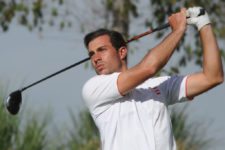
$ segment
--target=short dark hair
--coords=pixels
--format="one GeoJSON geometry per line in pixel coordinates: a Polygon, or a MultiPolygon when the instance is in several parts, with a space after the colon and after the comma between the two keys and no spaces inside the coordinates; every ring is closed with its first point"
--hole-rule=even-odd
{"type": "Polygon", "coordinates": [[[124,46],[126,46],[126,43],[121,33],[120,33],[116,31],[106,29],[100,28],[102,29],[99,29],[95,31],[88,33],[84,38],[84,43],[86,47],[87,48],[88,48],[88,44],[94,39],[100,36],[104,35],[108,35],[110,37],[110,41],[111,41],[113,47],[117,50],[120,50],[118,49],[124,46]]]}

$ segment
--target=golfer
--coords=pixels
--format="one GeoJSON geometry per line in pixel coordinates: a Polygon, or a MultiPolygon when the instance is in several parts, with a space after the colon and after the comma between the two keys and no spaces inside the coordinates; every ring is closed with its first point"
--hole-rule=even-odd
{"type": "Polygon", "coordinates": [[[203,16],[198,16],[201,7],[194,7],[187,10],[183,8],[177,13],[171,15],[168,20],[172,30],[164,40],[156,46],[150,50],[138,64],[131,68],[127,68],[127,56],[128,50],[125,42],[120,33],[103,29],[92,32],[87,35],[84,40],[86,46],[93,66],[97,74],[86,82],[82,92],[83,98],[100,132],[101,144],[101,149],[106,150],[176,150],[176,145],[172,130],[171,122],[168,110],[168,105],[181,102],[193,100],[194,97],[210,89],[223,82],[223,73],[220,55],[216,39],[213,33],[209,18],[206,12],[203,16]],[[194,24],[198,29],[202,45],[203,55],[203,68],[197,73],[181,76],[177,75],[171,76],[166,76],[154,78],[154,75],[166,64],[182,38],[186,30],[186,24],[194,24]],[[191,18],[186,19],[187,13],[191,18]]]}

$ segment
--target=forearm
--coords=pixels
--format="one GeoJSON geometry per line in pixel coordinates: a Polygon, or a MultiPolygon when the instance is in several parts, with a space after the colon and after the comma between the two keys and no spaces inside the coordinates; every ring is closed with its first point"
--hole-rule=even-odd
{"type": "Polygon", "coordinates": [[[207,25],[201,29],[200,32],[200,36],[202,44],[203,50],[203,72],[206,77],[209,81],[216,82],[222,80],[223,76],[223,72],[221,58],[218,46],[216,40],[216,39],[213,33],[211,25],[207,25]]]}
{"type": "Polygon", "coordinates": [[[223,82],[223,71],[220,53],[219,50],[216,40],[216,39],[213,33],[211,25],[205,25],[200,31],[200,36],[202,44],[203,52],[203,69],[201,72],[193,74],[188,77],[187,84],[187,96],[190,97],[194,97],[210,89],[223,82]]]}
{"type": "Polygon", "coordinates": [[[119,75],[118,82],[118,88],[120,92],[124,95],[125,94],[138,85],[143,82],[147,79],[153,76],[165,65],[177,46],[183,35],[186,29],[186,9],[180,9],[182,10],[178,13],[174,14],[169,17],[169,22],[172,29],[172,32],[157,46],[148,52],[142,60],[142,61],[135,66],[128,70],[123,72],[119,75]]]}
{"type": "Polygon", "coordinates": [[[118,80],[118,87],[121,94],[124,95],[131,89],[135,87],[146,80],[147,79],[153,76],[165,65],[172,54],[183,35],[184,31],[182,30],[172,32],[157,46],[148,52],[145,56],[140,63],[124,72],[121,73],[118,80]]]}
{"type": "Polygon", "coordinates": [[[149,68],[153,67],[155,73],[157,72],[166,64],[173,53],[180,41],[183,36],[185,30],[183,29],[181,30],[177,30],[172,32],[159,44],[155,47],[151,49],[145,57],[140,63],[142,66],[146,66],[143,68],[149,68]]]}

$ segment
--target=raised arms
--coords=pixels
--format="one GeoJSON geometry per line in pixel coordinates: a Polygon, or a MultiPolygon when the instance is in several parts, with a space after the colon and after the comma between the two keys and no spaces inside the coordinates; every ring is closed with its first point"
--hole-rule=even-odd
{"type": "Polygon", "coordinates": [[[159,44],[148,52],[142,60],[135,66],[121,73],[118,79],[118,87],[121,94],[124,95],[132,89],[149,78],[155,75],[168,61],[182,37],[186,29],[186,9],[181,9],[181,11],[177,13],[170,16],[169,18],[169,22],[172,29],[172,32],[159,44]]]}

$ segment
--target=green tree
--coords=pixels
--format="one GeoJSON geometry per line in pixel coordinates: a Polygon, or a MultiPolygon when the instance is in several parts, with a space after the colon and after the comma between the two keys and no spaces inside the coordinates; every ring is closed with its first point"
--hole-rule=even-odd
{"type": "MultiPolygon", "coordinates": [[[[70,0],[66,1],[62,0],[52,0],[48,1],[38,0],[29,1],[19,0],[11,0],[7,1],[0,1],[0,23],[3,31],[7,31],[11,22],[15,18],[21,24],[31,29],[38,28],[41,32],[46,24],[52,26],[56,26],[62,29],[66,27],[72,27],[72,24],[80,24],[82,31],[89,23],[89,26],[112,28],[121,32],[127,39],[130,35],[129,32],[133,30],[131,24],[137,20],[141,20],[148,27],[155,27],[164,23],[167,22],[168,15],[179,10],[182,7],[201,6],[205,8],[210,15],[214,28],[216,34],[221,40],[225,38],[224,15],[225,13],[223,9],[225,5],[225,2],[221,0],[215,1],[206,0],[193,1],[195,0],[190,0],[178,2],[173,0],[168,0],[164,1],[160,0],[151,0],[145,5],[149,4],[149,14],[153,15],[146,16],[140,15],[141,8],[139,4],[140,0],[103,0],[96,2],[70,0]],[[84,17],[81,12],[84,12],[88,14],[89,18],[84,17]],[[98,19],[98,22],[92,22],[93,19],[98,19]],[[90,9],[93,11],[88,11],[90,9]]],[[[190,61],[194,61],[198,65],[202,64],[200,44],[198,36],[198,32],[195,33],[194,40],[190,41],[184,37],[177,50],[181,54],[175,66],[171,66],[169,70],[163,70],[165,74],[178,73],[180,69],[186,66],[190,61]]],[[[159,32],[155,35],[155,39],[159,39],[165,34],[165,30],[161,32],[159,32]]],[[[221,50],[222,57],[225,59],[225,53],[221,50]]]]}
{"type": "MultiPolygon", "coordinates": [[[[23,0],[7,0],[9,1],[4,0],[0,0],[0,23],[1,27],[4,32],[8,31],[11,23],[12,23],[15,18],[19,24],[24,26],[28,28],[30,30],[32,30],[36,28],[40,31],[44,30],[43,29],[43,26],[47,24],[51,26],[56,25],[62,28],[65,26],[65,17],[68,12],[65,11],[64,14],[61,14],[61,18],[57,20],[57,24],[56,21],[54,23],[54,18],[59,15],[58,14],[59,9],[64,9],[60,7],[63,4],[64,0],[53,0],[49,1],[39,0],[33,0],[29,1],[23,0]]],[[[70,26],[69,20],[67,23],[69,23],[66,25],[70,26]]]]}
{"type": "MultiPolygon", "coordinates": [[[[164,0],[151,0],[151,5],[154,9],[153,8],[153,13],[155,17],[151,19],[151,21],[156,22],[156,26],[160,24],[163,24],[167,18],[168,15],[179,10],[180,8],[185,7],[187,8],[195,6],[201,6],[206,9],[209,15],[214,28],[214,31],[217,36],[221,40],[225,38],[225,26],[223,25],[225,21],[225,17],[220,16],[225,14],[224,8],[225,4],[225,1],[219,0],[220,1],[200,0],[198,1],[190,0],[179,2],[172,0],[162,1],[164,0]]],[[[178,60],[177,65],[175,66],[171,66],[170,70],[165,72],[170,74],[173,73],[179,73],[179,69],[185,67],[190,61],[194,61],[196,65],[201,66],[202,64],[202,55],[200,42],[198,32],[195,32],[194,38],[190,37],[194,40],[190,41],[187,37],[186,39],[187,35],[184,37],[177,50],[178,52],[183,53],[178,60]]],[[[161,38],[164,34],[166,32],[160,32],[156,35],[156,39],[161,38]]],[[[225,60],[225,55],[224,50],[221,49],[221,54],[224,60],[225,60]]],[[[149,21],[147,21],[147,25],[149,21]]]]}

